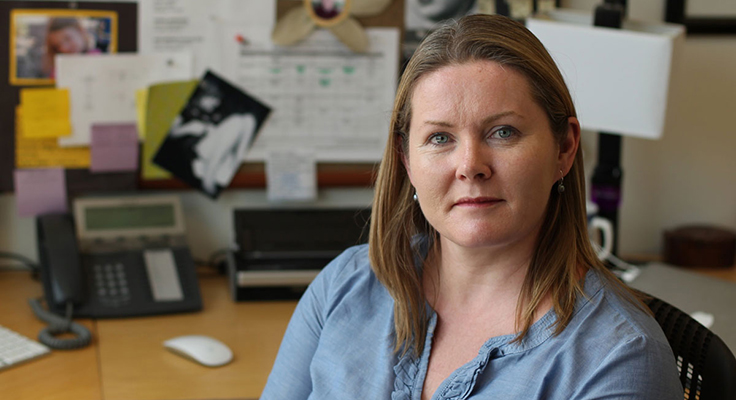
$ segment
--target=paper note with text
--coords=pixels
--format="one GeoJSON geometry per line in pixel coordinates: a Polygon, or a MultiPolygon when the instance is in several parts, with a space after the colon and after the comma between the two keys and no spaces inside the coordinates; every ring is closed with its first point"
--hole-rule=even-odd
{"type": "Polygon", "coordinates": [[[71,118],[73,129],[71,136],[59,138],[59,145],[64,146],[84,146],[90,144],[91,127],[93,123],[135,123],[137,118],[136,101],[136,91],[155,83],[192,79],[192,58],[190,53],[150,54],[149,55],[129,54],[102,54],[92,57],[81,55],[65,55],[57,56],[56,65],[56,77],[57,87],[70,89],[71,105],[71,118]]]}

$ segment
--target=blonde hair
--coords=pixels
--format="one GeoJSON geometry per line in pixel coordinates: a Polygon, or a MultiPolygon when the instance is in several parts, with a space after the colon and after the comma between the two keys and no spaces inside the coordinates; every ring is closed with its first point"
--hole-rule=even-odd
{"type": "MultiPolygon", "coordinates": [[[[415,246],[417,237],[425,237],[436,251],[438,234],[428,223],[413,198],[413,189],[401,159],[406,150],[411,118],[411,96],[419,78],[443,67],[481,60],[490,60],[521,73],[529,83],[533,98],[546,112],[552,133],[560,144],[567,138],[570,117],[576,116],[574,105],[563,78],[554,61],[539,40],[520,23],[499,15],[475,15],[462,18],[431,33],[418,47],[402,75],[395,99],[388,141],[376,178],[369,240],[371,265],[376,275],[394,298],[395,351],[412,351],[419,355],[423,349],[428,321],[425,295],[422,286],[421,270],[416,263],[427,254],[415,246]]],[[[557,318],[555,334],[559,334],[567,325],[572,317],[576,300],[584,291],[577,266],[592,268],[600,272],[623,291],[627,291],[598,259],[588,238],[582,151],[578,149],[570,171],[564,180],[565,194],[557,194],[556,185],[550,196],[544,220],[517,305],[516,323],[520,330],[516,340],[523,340],[534,320],[535,312],[546,294],[550,293],[557,318]]]]}

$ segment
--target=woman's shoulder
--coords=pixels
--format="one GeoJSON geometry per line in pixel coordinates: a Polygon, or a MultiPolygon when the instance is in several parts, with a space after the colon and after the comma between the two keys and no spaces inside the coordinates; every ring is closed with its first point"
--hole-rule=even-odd
{"type": "Polygon", "coordinates": [[[337,301],[345,296],[363,294],[367,291],[385,290],[376,277],[371,267],[369,253],[369,248],[367,244],[353,246],[347,249],[330,262],[319,274],[312,285],[324,291],[324,295],[333,301],[337,301]]]}
{"type": "Polygon", "coordinates": [[[330,278],[339,280],[344,279],[348,276],[356,274],[367,274],[371,272],[368,248],[367,244],[353,246],[348,248],[336,257],[321,271],[320,275],[325,275],[330,278]]]}
{"type": "Polygon", "coordinates": [[[596,271],[591,271],[586,275],[585,292],[585,298],[581,300],[578,312],[585,316],[585,325],[595,324],[601,327],[601,334],[616,335],[619,340],[626,341],[641,339],[657,342],[668,347],[669,345],[657,321],[651,316],[646,305],[642,302],[620,282],[615,281],[616,277],[610,277],[604,273],[596,271]]]}
{"type": "Polygon", "coordinates": [[[635,296],[613,277],[604,272],[590,271],[586,276],[584,298],[579,299],[576,314],[568,327],[565,344],[570,342],[571,350],[585,348],[584,356],[576,358],[568,372],[578,381],[576,395],[567,398],[622,398],[622,389],[629,393],[639,393],[646,398],[682,398],[676,365],[671,348],[657,321],[648,313],[646,305],[638,301],[635,296]]]}

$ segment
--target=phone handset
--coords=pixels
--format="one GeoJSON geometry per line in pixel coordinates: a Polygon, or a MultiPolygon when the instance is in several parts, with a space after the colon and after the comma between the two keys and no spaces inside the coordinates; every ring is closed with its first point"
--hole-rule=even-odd
{"type": "Polygon", "coordinates": [[[37,237],[39,252],[40,270],[49,309],[60,309],[65,310],[65,316],[60,316],[52,313],[42,307],[38,299],[29,299],[29,303],[35,315],[41,320],[50,325],[39,333],[39,341],[54,349],[72,349],[87,346],[91,341],[91,333],[87,328],[72,321],[73,305],[81,303],[84,298],[81,261],[77,244],[73,218],[70,214],[54,214],[41,216],[37,220],[37,237]],[[58,338],[54,336],[70,332],[76,338],[58,338]]]}
{"type": "Polygon", "coordinates": [[[41,267],[41,277],[44,282],[48,302],[53,302],[54,308],[63,308],[68,301],[77,304],[82,302],[84,297],[81,261],[77,244],[73,218],[71,214],[54,214],[41,216],[37,220],[37,232],[39,251],[39,259],[41,267]]]}

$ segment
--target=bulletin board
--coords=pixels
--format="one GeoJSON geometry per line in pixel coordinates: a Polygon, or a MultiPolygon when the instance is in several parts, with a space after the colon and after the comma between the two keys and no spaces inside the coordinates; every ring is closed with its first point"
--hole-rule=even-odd
{"type": "MultiPolygon", "coordinates": [[[[317,163],[317,179],[319,187],[371,186],[373,182],[377,164],[373,163],[317,163]]],[[[387,9],[378,16],[358,18],[359,22],[365,27],[397,27],[403,36],[402,30],[404,18],[404,0],[393,0],[387,9]]],[[[242,164],[239,170],[231,182],[229,188],[261,188],[266,186],[265,167],[263,163],[246,162],[242,164]]],[[[158,180],[140,180],[139,187],[147,189],[182,189],[190,187],[178,179],[160,179],[158,180]]],[[[277,18],[282,16],[288,11],[295,7],[300,7],[304,6],[304,1],[286,1],[282,0],[277,2],[277,18]]]]}
{"type": "MultiPolygon", "coordinates": [[[[0,7],[0,54],[4,55],[0,60],[0,192],[13,191],[13,171],[15,167],[15,118],[16,107],[19,103],[19,89],[30,86],[21,84],[11,84],[10,73],[10,53],[11,37],[10,26],[11,10],[15,9],[38,10],[57,10],[61,11],[80,10],[112,11],[116,16],[118,31],[115,51],[120,52],[135,52],[137,47],[137,3],[85,2],[30,1],[1,1],[0,7]]],[[[108,189],[107,185],[111,179],[116,181],[121,179],[127,182],[131,181],[131,174],[114,174],[114,176],[103,176],[101,180],[97,180],[99,187],[87,185],[85,190],[101,190],[108,189]]],[[[79,175],[70,170],[67,175],[79,175]]],[[[39,87],[34,81],[32,87],[39,87]]]]}
{"type": "MultiPolygon", "coordinates": [[[[0,21],[4,21],[0,30],[0,54],[10,54],[10,30],[5,22],[9,21],[13,9],[37,9],[114,11],[117,16],[118,35],[115,46],[118,53],[137,52],[138,20],[138,4],[129,2],[122,3],[108,2],[10,1],[1,1],[0,6],[0,21]]],[[[13,172],[16,167],[15,152],[15,140],[16,106],[20,103],[19,95],[20,89],[28,86],[10,84],[10,63],[0,61],[0,192],[13,191],[13,172]]],[[[86,169],[67,169],[68,184],[79,188],[69,192],[92,192],[96,191],[148,189],[190,189],[188,185],[176,178],[153,180],[143,180],[138,173],[93,174],[86,169]],[[80,179],[79,186],[73,183],[80,179]]],[[[317,179],[319,187],[362,186],[370,186],[373,182],[377,163],[317,163],[317,179]]],[[[404,0],[393,0],[386,10],[378,16],[357,18],[364,27],[396,27],[403,36],[404,0]]],[[[241,166],[230,184],[229,188],[261,188],[266,186],[265,165],[261,162],[246,162],[241,166]]],[[[277,16],[281,16],[293,7],[302,7],[304,3],[300,1],[289,1],[279,0],[277,4],[277,16]]]]}

